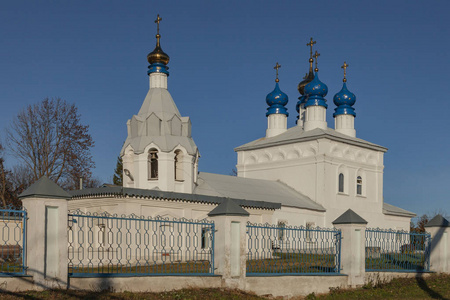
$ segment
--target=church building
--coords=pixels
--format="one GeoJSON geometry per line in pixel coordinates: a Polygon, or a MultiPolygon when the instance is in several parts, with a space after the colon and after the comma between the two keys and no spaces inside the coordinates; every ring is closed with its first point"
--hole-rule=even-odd
{"type": "Polygon", "coordinates": [[[209,212],[222,203],[231,201],[249,212],[249,222],[312,227],[332,227],[332,222],[350,208],[367,221],[369,227],[392,228],[400,230],[409,230],[410,220],[415,214],[384,202],[383,195],[383,156],[388,149],[356,137],[355,120],[356,114],[354,106],[357,97],[347,89],[347,62],[342,67],[344,72],[342,89],[333,96],[335,128],[329,128],[326,119],[328,105],[326,99],[329,87],[319,79],[318,58],[320,53],[312,51],[316,42],[310,39],[309,73],[298,85],[299,96],[297,104],[296,126],[287,129],[287,110],[288,96],[281,91],[278,76],[279,63],[276,67],[275,89],[266,96],[267,110],[267,127],[265,136],[235,148],[237,155],[237,176],[231,176],[199,172],[199,150],[194,141],[195,134],[189,117],[181,115],[168,89],[169,57],[162,49],[159,28],[161,19],[158,14],[157,22],[156,48],[146,56],[148,61],[149,90],[139,111],[129,119],[126,125],[128,135],[120,154],[123,161],[123,187],[112,186],[72,191],[72,198],[68,205],[71,210],[79,209],[88,212],[101,212],[195,219],[207,218],[209,212]]]}

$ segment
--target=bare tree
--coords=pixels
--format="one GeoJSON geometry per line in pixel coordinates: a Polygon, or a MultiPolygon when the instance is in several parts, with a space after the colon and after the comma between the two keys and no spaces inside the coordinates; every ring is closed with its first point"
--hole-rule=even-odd
{"type": "Polygon", "coordinates": [[[88,182],[92,176],[91,169],[94,165],[90,151],[94,143],[88,131],[89,126],[80,124],[80,117],[74,104],[70,104],[61,99],[51,99],[47,98],[37,104],[28,106],[21,111],[7,130],[7,142],[12,154],[22,162],[23,166],[31,170],[32,181],[34,181],[45,175],[63,187],[70,189],[74,189],[80,177],[88,182]]]}
{"type": "Polygon", "coordinates": [[[3,147],[0,143],[0,199],[4,208],[7,204],[7,192],[8,188],[7,175],[7,171],[4,165],[3,151],[3,147]]]}

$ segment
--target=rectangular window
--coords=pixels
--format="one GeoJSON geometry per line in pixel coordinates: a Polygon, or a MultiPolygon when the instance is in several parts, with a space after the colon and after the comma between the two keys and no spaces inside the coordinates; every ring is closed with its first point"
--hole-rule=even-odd
{"type": "Polygon", "coordinates": [[[210,228],[202,228],[201,237],[201,247],[202,249],[206,249],[210,247],[210,228]]]}
{"type": "Polygon", "coordinates": [[[359,176],[357,178],[357,195],[362,195],[362,178],[363,177],[359,176]]]}
{"type": "Polygon", "coordinates": [[[312,229],[315,227],[315,223],[313,222],[306,222],[306,241],[311,242],[313,240],[314,232],[312,229]]]}
{"type": "Polygon", "coordinates": [[[284,240],[285,236],[285,232],[286,222],[284,221],[279,221],[278,224],[278,239],[280,240],[284,240]]]}

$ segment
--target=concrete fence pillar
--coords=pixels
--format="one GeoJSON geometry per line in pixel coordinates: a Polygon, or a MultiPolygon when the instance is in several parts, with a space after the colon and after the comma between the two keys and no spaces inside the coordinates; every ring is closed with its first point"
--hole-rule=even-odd
{"type": "Polygon", "coordinates": [[[214,262],[216,268],[215,273],[222,276],[222,284],[224,287],[245,289],[246,261],[246,254],[247,238],[246,229],[249,213],[242,208],[234,201],[230,199],[226,199],[207,215],[215,222],[216,231],[214,239],[215,243],[214,262]]]}
{"type": "Polygon", "coordinates": [[[341,243],[341,273],[348,275],[348,285],[354,287],[363,285],[365,277],[365,231],[367,224],[365,220],[353,211],[350,209],[332,222],[336,228],[341,230],[341,234],[342,238],[341,243]]]}
{"type": "Polygon", "coordinates": [[[430,263],[430,271],[441,273],[450,273],[450,226],[449,221],[440,215],[437,215],[432,219],[425,225],[426,229],[431,235],[430,263]]]}
{"type": "Polygon", "coordinates": [[[27,246],[26,256],[27,270],[27,274],[33,276],[33,281],[36,289],[59,288],[66,288],[68,281],[68,250],[67,227],[68,218],[67,205],[67,201],[71,196],[47,177],[42,177],[20,195],[24,207],[27,211],[28,218],[26,242],[27,246]]]}

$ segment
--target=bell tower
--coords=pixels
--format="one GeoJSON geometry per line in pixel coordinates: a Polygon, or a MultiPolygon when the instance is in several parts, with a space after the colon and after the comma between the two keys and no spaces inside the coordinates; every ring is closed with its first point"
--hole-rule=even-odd
{"type": "Polygon", "coordinates": [[[121,155],[123,162],[123,186],[144,189],[157,189],[165,191],[192,193],[197,178],[199,153],[196,145],[191,135],[191,123],[189,117],[182,117],[175,104],[168,90],[167,80],[169,75],[168,69],[169,57],[161,48],[159,28],[162,18],[158,15],[155,21],[157,25],[156,46],[154,50],[146,56],[149,63],[148,69],[149,81],[149,90],[137,115],[135,115],[127,122],[128,136],[121,150],[121,155]]]}

